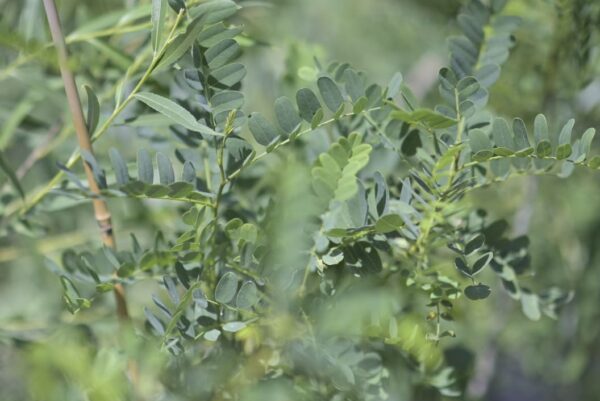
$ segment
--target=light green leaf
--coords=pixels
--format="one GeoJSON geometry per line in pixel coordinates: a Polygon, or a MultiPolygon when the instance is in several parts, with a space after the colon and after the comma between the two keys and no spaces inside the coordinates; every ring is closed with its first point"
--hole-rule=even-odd
{"type": "Polygon", "coordinates": [[[231,301],[234,297],[237,291],[238,281],[237,275],[233,272],[227,272],[222,276],[217,285],[215,291],[215,300],[220,303],[227,303],[231,301]]]}
{"type": "Polygon", "coordinates": [[[189,24],[184,33],[178,36],[170,43],[169,43],[165,52],[158,64],[155,70],[159,70],[172,64],[180,59],[191,47],[204,26],[204,25],[200,18],[196,18],[189,24]]]}
{"type": "Polygon", "coordinates": [[[192,131],[207,135],[216,136],[222,136],[222,134],[218,133],[206,126],[199,123],[193,115],[189,111],[167,98],[148,92],[139,92],[135,97],[156,111],[171,119],[174,123],[179,124],[192,131]]]}
{"type": "Polygon", "coordinates": [[[400,120],[412,125],[423,125],[428,128],[433,129],[440,129],[452,127],[457,124],[457,121],[453,119],[428,109],[417,109],[411,112],[406,111],[401,109],[397,109],[390,114],[390,118],[400,120]]]}
{"type": "Polygon", "coordinates": [[[152,48],[155,54],[160,47],[162,41],[162,37],[164,32],[164,26],[166,17],[167,5],[167,0],[152,0],[152,6],[151,19],[152,25],[151,38],[152,48]]]}
{"type": "Polygon", "coordinates": [[[239,321],[235,321],[233,322],[228,322],[223,325],[222,328],[224,331],[229,332],[235,333],[245,328],[247,323],[239,321]]]}
{"type": "Polygon", "coordinates": [[[537,295],[526,292],[523,292],[521,296],[521,301],[523,313],[530,319],[536,321],[541,318],[541,314],[539,304],[539,299],[537,295]]]}
{"type": "Polygon", "coordinates": [[[378,233],[387,233],[392,232],[397,230],[404,225],[404,222],[400,216],[396,214],[389,214],[381,217],[375,224],[375,231],[378,233]]]}
{"type": "Polygon", "coordinates": [[[241,309],[249,309],[253,307],[258,301],[258,291],[256,285],[251,281],[246,281],[241,287],[237,295],[236,300],[236,306],[241,309]]]}

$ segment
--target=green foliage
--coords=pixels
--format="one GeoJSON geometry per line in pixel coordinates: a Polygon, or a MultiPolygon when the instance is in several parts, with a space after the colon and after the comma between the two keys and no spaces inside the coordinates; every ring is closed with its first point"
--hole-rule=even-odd
{"type": "MultiPolygon", "coordinates": [[[[106,367],[87,347],[99,336],[107,337],[106,293],[124,287],[136,296],[130,306],[132,321],[125,324],[115,348],[123,351],[115,365],[143,362],[146,353],[160,355],[154,364],[142,365],[140,381],[116,374],[114,395],[94,374],[81,378],[72,365],[57,368],[64,380],[75,380],[89,399],[125,399],[150,387],[143,399],[249,399],[358,400],[417,399],[423,390],[434,399],[463,396],[468,369],[456,365],[449,354],[452,344],[472,336],[460,322],[477,315],[478,308],[508,295],[529,319],[559,318],[559,311],[573,298],[570,288],[549,287],[535,278],[529,237],[512,235],[508,222],[475,205],[471,194],[517,176],[551,175],[566,179],[575,169],[600,170],[600,156],[592,156],[593,127],[580,134],[573,118],[558,126],[551,115],[538,114],[530,125],[519,117],[510,120],[495,113],[488,103],[513,46],[520,19],[506,14],[504,0],[470,0],[456,19],[462,35],[449,38],[449,63],[437,75],[438,97],[419,99],[399,72],[383,87],[347,63],[314,61],[315,79],[289,96],[278,97],[267,113],[247,104],[244,80],[248,72],[240,53],[258,43],[234,23],[246,3],[227,0],[154,0],[119,18],[109,15],[75,31],[75,38],[108,29],[141,25],[136,59],[121,70],[111,89],[86,87],[88,132],[95,142],[112,127],[139,133],[130,147],[125,140],[107,150],[74,152],[39,192],[29,193],[30,186],[17,176],[1,152],[0,167],[16,191],[27,203],[2,201],[4,232],[36,235],[35,226],[47,222],[53,202],[65,202],[60,209],[75,210],[83,203],[114,198],[109,205],[138,214],[143,223],[129,246],[119,243],[120,249],[69,246],[58,258],[51,254],[44,261],[62,288],[64,304],[93,334],[64,349],[81,353],[84,365],[106,367]],[[80,158],[90,169],[100,192],[94,193],[75,164],[80,158]],[[399,390],[400,375],[410,390],[399,390]]],[[[56,354],[31,353],[40,366],[59,364],[56,354]]],[[[118,224],[104,232],[122,234],[129,230],[118,224]]],[[[34,385],[35,399],[43,399],[34,385]]]]}

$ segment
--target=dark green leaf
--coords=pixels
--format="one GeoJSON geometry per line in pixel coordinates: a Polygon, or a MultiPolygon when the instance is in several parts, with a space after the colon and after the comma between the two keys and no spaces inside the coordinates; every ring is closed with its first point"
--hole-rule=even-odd
{"type": "Polygon", "coordinates": [[[186,161],[184,164],[182,174],[182,181],[192,183],[192,184],[195,182],[196,178],[196,172],[194,166],[190,161],[186,161]]]}
{"type": "Polygon", "coordinates": [[[138,179],[142,182],[148,184],[153,184],[154,170],[151,157],[145,149],[140,149],[138,152],[137,162],[138,168],[138,179]]]}
{"type": "Polygon", "coordinates": [[[331,111],[335,113],[339,110],[343,102],[343,98],[340,90],[335,82],[331,78],[324,76],[325,77],[320,77],[317,81],[318,88],[325,104],[329,109],[331,111]]]}
{"type": "Polygon", "coordinates": [[[472,300],[481,300],[486,298],[490,295],[491,291],[489,286],[482,284],[472,285],[465,288],[464,292],[467,297],[472,300]]]}
{"type": "Polygon", "coordinates": [[[317,111],[321,109],[321,105],[318,99],[312,90],[305,88],[301,88],[296,94],[296,100],[299,111],[299,115],[305,120],[310,123],[312,122],[315,115],[317,111]]]}
{"type": "Polygon", "coordinates": [[[293,103],[289,98],[285,97],[279,97],[275,102],[274,107],[275,113],[279,126],[288,134],[295,132],[298,127],[301,123],[301,120],[297,111],[293,103]]]}
{"type": "Polygon", "coordinates": [[[114,169],[117,182],[119,185],[123,185],[127,184],[129,180],[129,176],[127,166],[119,152],[114,148],[109,149],[109,154],[113,168],[114,169]]]}
{"type": "Polygon", "coordinates": [[[159,152],[156,155],[159,174],[159,180],[162,185],[169,185],[175,181],[174,171],[171,162],[168,157],[163,154],[159,152]]]}
{"type": "Polygon", "coordinates": [[[162,321],[161,321],[151,312],[146,308],[144,308],[144,312],[146,316],[147,320],[154,329],[159,335],[164,335],[165,333],[165,327],[162,321]]]}
{"type": "Polygon", "coordinates": [[[465,249],[464,251],[465,255],[469,255],[479,249],[483,246],[485,241],[485,237],[483,235],[479,234],[465,245],[465,249]]]}
{"type": "Polygon", "coordinates": [[[247,72],[245,67],[241,64],[237,63],[232,63],[216,69],[211,72],[211,77],[217,81],[224,86],[231,87],[237,84],[245,77],[247,72]]]}
{"type": "Polygon", "coordinates": [[[481,271],[489,264],[493,257],[493,253],[492,252],[488,252],[476,260],[472,267],[471,272],[473,276],[477,274],[481,271]]]}
{"type": "Polygon", "coordinates": [[[7,176],[14,188],[18,192],[22,199],[25,199],[25,193],[19,181],[12,168],[6,161],[1,151],[0,152],[0,168],[7,176]]]}
{"type": "Polygon", "coordinates": [[[91,87],[87,85],[84,85],[87,95],[87,101],[88,105],[87,109],[86,124],[87,130],[89,135],[92,136],[94,133],[98,124],[100,112],[100,106],[99,101],[95,93],[91,87]]]}
{"type": "Polygon", "coordinates": [[[222,112],[228,112],[235,109],[241,109],[244,103],[244,97],[242,93],[237,91],[229,91],[227,90],[216,93],[211,99],[212,111],[215,115],[222,112]]]}
{"type": "Polygon", "coordinates": [[[270,145],[278,136],[277,131],[274,126],[259,113],[255,112],[250,115],[248,122],[248,126],[253,136],[258,143],[264,146],[270,145]]]}
{"type": "Polygon", "coordinates": [[[222,67],[236,58],[240,55],[241,51],[240,47],[236,41],[232,39],[225,39],[213,46],[208,49],[205,54],[206,61],[211,70],[213,70],[222,67]]]}

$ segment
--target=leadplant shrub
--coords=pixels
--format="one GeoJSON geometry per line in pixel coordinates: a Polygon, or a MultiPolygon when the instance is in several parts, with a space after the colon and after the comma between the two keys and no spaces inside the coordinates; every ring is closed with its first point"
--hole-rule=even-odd
{"type": "MultiPolygon", "coordinates": [[[[572,298],[568,288],[541,288],[533,276],[528,237],[512,237],[510,227],[468,196],[474,191],[523,175],[554,175],[567,178],[575,169],[600,169],[600,157],[589,155],[595,129],[575,133],[573,119],[561,127],[550,127],[541,113],[533,121],[507,120],[485,108],[513,44],[519,19],[503,13],[506,0],[470,0],[457,17],[461,32],[448,40],[451,57],[438,76],[439,105],[421,105],[399,72],[383,87],[349,64],[314,59],[319,76],[311,87],[298,89],[294,98],[280,97],[264,115],[243,102],[246,67],[238,61],[244,39],[243,28],[233,23],[240,6],[231,0],[156,0],[119,19],[152,22],[136,59],[108,96],[97,96],[93,87],[85,87],[87,128],[95,144],[113,127],[147,127],[173,146],[155,152],[151,143],[139,150],[111,148],[108,154],[75,151],[43,189],[28,196],[6,162],[1,165],[24,200],[15,199],[4,207],[5,229],[10,233],[35,225],[56,199],[63,199],[70,208],[92,199],[141,200],[135,207],[151,210],[157,206],[171,210],[140,237],[132,234],[129,246],[117,220],[114,230],[120,248],[67,249],[60,259],[47,258],[47,264],[64,288],[64,302],[71,313],[92,316],[111,300],[104,295],[120,285],[128,289],[150,282],[159,283],[129,306],[132,320],[121,324],[124,331],[136,333],[118,345],[126,356],[119,366],[138,365],[141,377],[109,393],[94,390],[95,381],[83,383],[90,399],[134,399],[148,373],[157,379],[146,399],[339,400],[432,399],[442,396],[462,396],[465,373],[449,359],[444,346],[451,338],[470,335],[454,329],[453,321],[462,319],[493,293],[518,301],[528,319],[557,318],[558,310],[572,298]],[[158,372],[144,372],[145,360],[135,349],[141,342],[160,357],[158,372]],[[81,159],[89,166],[101,192],[91,191],[78,166],[81,159]]],[[[87,34],[83,28],[70,36],[72,41],[87,34]]],[[[108,29],[117,19],[107,19],[99,29],[108,29]]]]}

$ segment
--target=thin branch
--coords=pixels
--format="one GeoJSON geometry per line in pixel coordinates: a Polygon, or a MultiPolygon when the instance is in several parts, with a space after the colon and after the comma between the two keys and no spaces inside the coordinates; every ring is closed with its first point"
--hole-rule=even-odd
{"type": "MultiPolygon", "coordinates": [[[[61,75],[64,84],[70,111],[79,145],[81,149],[93,154],[93,150],[74,77],[68,63],[68,53],[57,10],[54,0],[43,0],[44,5],[53,41],[57,52],[61,75]]],[[[93,206],[96,219],[100,228],[102,241],[105,246],[112,248],[116,247],[110,212],[104,200],[100,197],[93,199],[93,206]]],[[[114,294],[117,306],[117,315],[120,321],[129,321],[129,317],[124,289],[122,285],[115,286],[114,294]]],[[[90,166],[84,162],[84,168],[91,191],[96,194],[101,193],[90,166]]]]}

